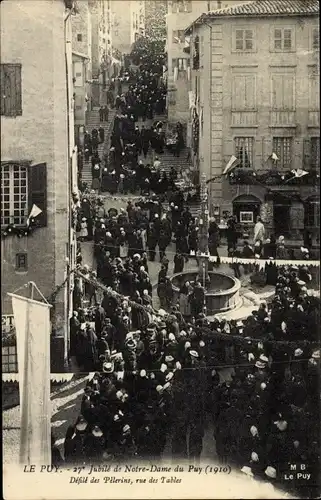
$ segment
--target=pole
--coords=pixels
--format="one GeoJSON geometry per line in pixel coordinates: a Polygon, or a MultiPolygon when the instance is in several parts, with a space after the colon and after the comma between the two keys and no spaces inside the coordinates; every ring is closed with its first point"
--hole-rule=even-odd
{"type": "MultiPolygon", "coordinates": [[[[20,465],[30,465],[30,457],[28,452],[29,434],[30,430],[30,426],[28,425],[30,417],[30,403],[28,393],[29,379],[28,381],[30,356],[29,349],[30,344],[29,341],[29,328],[30,320],[29,322],[30,306],[28,302],[26,313],[26,329],[25,354],[25,360],[24,367],[23,380],[22,401],[20,401],[21,409],[21,420],[20,443],[20,465]]],[[[34,287],[32,282],[29,282],[28,285],[29,299],[33,299],[34,295],[34,287]]],[[[19,382],[20,384],[21,377],[19,382]]]]}
{"type": "Polygon", "coordinates": [[[205,283],[205,286],[209,284],[208,263],[208,257],[209,253],[208,244],[209,217],[208,202],[208,198],[206,180],[206,175],[203,173],[201,176],[200,191],[201,205],[199,225],[200,229],[199,246],[198,250],[199,270],[198,278],[201,282],[205,283]]]}

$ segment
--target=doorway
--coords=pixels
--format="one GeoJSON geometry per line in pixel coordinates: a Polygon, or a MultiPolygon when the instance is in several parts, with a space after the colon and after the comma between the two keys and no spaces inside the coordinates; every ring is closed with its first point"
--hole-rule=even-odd
{"type": "Polygon", "coordinates": [[[274,230],[276,238],[277,237],[281,236],[290,237],[291,228],[290,221],[291,223],[290,210],[291,205],[290,201],[284,198],[285,199],[278,199],[274,201],[273,208],[273,212],[274,230]]]}

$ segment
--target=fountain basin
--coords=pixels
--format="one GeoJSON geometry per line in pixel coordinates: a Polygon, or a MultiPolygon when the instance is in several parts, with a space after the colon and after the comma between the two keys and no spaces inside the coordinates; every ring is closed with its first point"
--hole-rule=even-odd
{"type": "MultiPolygon", "coordinates": [[[[242,304],[242,300],[240,294],[241,283],[238,279],[223,273],[217,272],[209,272],[209,283],[206,290],[206,303],[207,315],[210,316],[232,310],[238,307],[242,304]]],[[[196,282],[198,275],[198,270],[192,270],[176,274],[170,278],[173,287],[175,304],[179,299],[179,290],[187,280],[191,283],[196,282]]]]}

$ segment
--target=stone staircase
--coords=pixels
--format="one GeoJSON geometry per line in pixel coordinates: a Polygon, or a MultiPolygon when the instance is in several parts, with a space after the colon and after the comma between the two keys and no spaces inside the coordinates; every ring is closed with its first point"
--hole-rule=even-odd
{"type": "MultiPolygon", "coordinates": [[[[86,129],[90,134],[94,128],[98,129],[102,126],[105,132],[105,139],[104,143],[99,144],[98,149],[99,158],[103,159],[105,153],[109,148],[110,137],[114,120],[115,114],[115,110],[109,108],[109,114],[107,122],[100,122],[99,112],[99,108],[95,107],[88,115],[86,126],[86,129]]],[[[87,184],[89,188],[91,188],[92,182],[92,175],[91,171],[92,167],[90,158],[89,162],[84,161],[82,176],[82,181],[87,184]]]]}

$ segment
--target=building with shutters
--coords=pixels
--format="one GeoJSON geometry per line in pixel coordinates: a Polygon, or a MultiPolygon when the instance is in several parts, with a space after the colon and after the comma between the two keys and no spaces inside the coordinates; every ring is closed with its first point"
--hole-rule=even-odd
{"type": "MultiPolygon", "coordinates": [[[[166,21],[167,33],[166,49],[168,58],[167,65],[168,100],[167,104],[169,121],[174,122],[181,121],[186,127],[189,117],[189,93],[191,90],[191,81],[189,47],[189,37],[184,34],[184,29],[203,13],[207,12],[230,5],[242,3],[242,0],[225,0],[221,1],[213,0],[209,1],[205,0],[172,0],[167,2],[168,9],[166,21]]],[[[188,134],[189,139],[191,134],[188,134]]]]}
{"type": "Polygon", "coordinates": [[[15,291],[30,281],[34,281],[45,297],[50,297],[57,287],[61,287],[56,296],[52,317],[53,332],[57,340],[53,349],[60,348],[57,371],[62,371],[68,348],[69,316],[72,310],[72,279],[65,279],[75,264],[76,248],[75,234],[71,226],[71,193],[73,183],[78,181],[73,178],[76,153],[74,146],[72,49],[71,45],[72,37],[71,24],[72,2],[60,0],[52,2],[9,0],[1,3],[2,32],[1,37],[1,219],[2,290],[1,301],[2,314],[9,316],[12,312],[11,298],[6,293],[15,291]],[[36,227],[29,236],[3,235],[9,225],[26,229],[28,217],[33,204],[42,210],[35,219],[36,227]]]}
{"type": "Polygon", "coordinates": [[[92,44],[92,31],[91,12],[89,6],[89,0],[83,0],[77,4],[78,14],[71,17],[72,31],[72,49],[73,71],[74,103],[74,118],[76,128],[85,124],[87,112],[91,110],[92,104],[91,94],[92,64],[91,60],[92,44]]]}
{"type": "Polygon", "coordinates": [[[185,35],[191,37],[190,52],[192,106],[191,121],[196,129],[194,148],[200,170],[213,180],[209,185],[212,211],[220,219],[227,213],[234,213],[245,228],[253,226],[256,216],[261,214],[269,233],[301,240],[304,227],[318,237],[320,220],[319,193],[320,150],[319,67],[319,2],[315,0],[261,0],[203,14],[186,29],[185,35]],[[239,166],[228,178],[221,177],[223,169],[233,154],[238,158],[239,166]],[[293,179],[292,169],[308,171],[302,178],[293,179]],[[277,158],[274,162],[271,157],[273,151],[277,158]]]}
{"type": "Polygon", "coordinates": [[[145,35],[145,0],[111,0],[112,16],[112,23],[113,45],[114,48],[124,55],[130,54],[133,43],[140,37],[145,35]]]}
{"type": "Polygon", "coordinates": [[[113,63],[112,38],[112,0],[88,0],[91,20],[91,65],[92,77],[90,81],[91,87],[91,106],[94,107],[107,104],[107,86],[115,71],[115,64],[113,63]]]}

